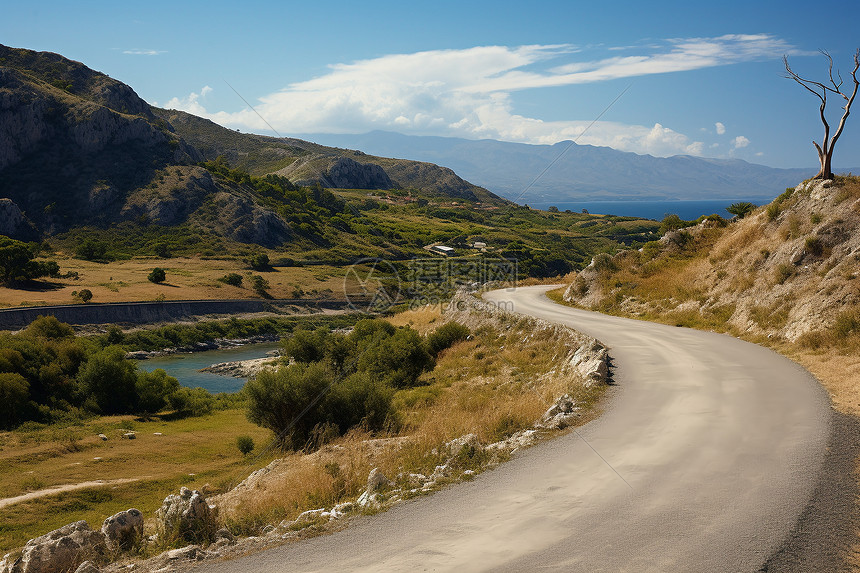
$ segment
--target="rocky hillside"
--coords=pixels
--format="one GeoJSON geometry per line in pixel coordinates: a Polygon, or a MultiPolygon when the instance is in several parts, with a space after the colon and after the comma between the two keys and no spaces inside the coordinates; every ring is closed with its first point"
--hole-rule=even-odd
{"type": "Polygon", "coordinates": [[[806,181],[742,219],[721,227],[720,221],[704,220],[697,226],[672,230],[638,250],[621,252],[614,257],[599,256],[577,276],[564,295],[567,300],[587,307],[666,320],[682,325],[702,326],[754,337],[758,336],[815,346],[825,339],[860,332],[860,179],[840,177],[833,181],[806,181]]]}
{"type": "Polygon", "coordinates": [[[227,167],[244,169],[257,176],[278,173],[281,188],[319,183],[328,188],[375,189],[406,189],[429,196],[504,204],[501,199],[457,177],[452,171],[431,164],[366,156],[360,152],[328,148],[308,142],[241,134],[187,114],[152,108],[128,86],[82,64],[55,54],[0,46],[0,210],[3,214],[1,233],[26,240],[66,232],[84,225],[103,228],[122,223],[136,227],[155,225],[174,227],[179,225],[233,241],[278,247],[295,237],[288,214],[300,211],[307,198],[296,196],[301,205],[286,205],[291,201],[238,176],[218,176],[198,163],[224,155],[227,167]]]}
{"type": "Polygon", "coordinates": [[[432,197],[447,197],[470,201],[500,205],[506,202],[495,195],[460,178],[450,169],[430,163],[373,156],[359,151],[324,146],[295,138],[279,138],[241,133],[224,128],[208,120],[179,111],[152,108],[154,113],[169,123],[183,139],[195,147],[209,160],[222,155],[231,166],[243,169],[254,175],[273,173],[287,177],[297,185],[312,185],[317,183],[329,188],[386,190],[396,188],[411,189],[432,197]]]}

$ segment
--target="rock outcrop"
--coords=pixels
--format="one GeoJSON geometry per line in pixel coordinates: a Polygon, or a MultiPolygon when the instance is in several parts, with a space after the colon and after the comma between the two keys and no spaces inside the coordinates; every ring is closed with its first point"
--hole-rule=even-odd
{"type": "Polygon", "coordinates": [[[0,566],[0,573],[64,573],[75,570],[80,564],[89,559],[102,557],[106,550],[105,538],[101,532],[92,530],[86,521],[78,521],[31,540],[25,546],[21,556],[13,563],[7,563],[4,567],[0,566]]]}
{"type": "Polygon", "coordinates": [[[209,506],[201,492],[182,487],[179,494],[170,494],[163,502],[156,515],[160,532],[167,539],[174,538],[196,543],[207,543],[213,540],[217,527],[217,521],[214,506],[209,506]]]}
{"type": "Polygon", "coordinates": [[[138,510],[133,508],[118,513],[104,520],[101,531],[104,536],[108,547],[115,550],[129,550],[136,546],[142,539],[144,522],[142,513],[138,510]]]}
{"type": "Polygon", "coordinates": [[[14,202],[7,198],[0,198],[0,235],[4,235],[18,240],[29,241],[38,239],[38,233],[32,223],[24,215],[21,210],[14,202]]]}
{"type": "Polygon", "coordinates": [[[326,186],[340,188],[363,189],[391,189],[394,185],[386,172],[381,166],[370,163],[360,163],[348,157],[338,157],[323,174],[323,180],[326,186]]]}

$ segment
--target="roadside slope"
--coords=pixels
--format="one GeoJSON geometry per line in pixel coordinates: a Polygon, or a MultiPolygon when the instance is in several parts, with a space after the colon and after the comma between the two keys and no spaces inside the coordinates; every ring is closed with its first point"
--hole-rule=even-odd
{"type": "Polygon", "coordinates": [[[205,571],[398,571],[422,568],[429,570],[534,570],[539,568],[602,571],[755,571],[783,544],[811,496],[821,469],[830,422],[830,407],[825,393],[809,374],[790,361],[760,347],[723,336],[600,315],[554,305],[543,294],[547,286],[489,293],[488,300],[512,300],[516,311],[571,326],[606,342],[616,365],[617,393],[603,417],[565,436],[524,451],[509,462],[469,483],[397,506],[381,516],[357,520],[347,530],[224,563],[201,565],[205,571]]]}

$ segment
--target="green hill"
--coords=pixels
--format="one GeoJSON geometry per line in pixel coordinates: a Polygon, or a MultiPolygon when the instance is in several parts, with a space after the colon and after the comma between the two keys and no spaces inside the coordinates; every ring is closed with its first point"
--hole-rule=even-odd
{"type": "Polygon", "coordinates": [[[5,217],[0,233],[27,240],[49,238],[53,246],[72,253],[85,241],[102,241],[109,259],[164,253],[236,258],[265,247],[276,257],[346,263],[368,255],[402,260],[428,254],[424,247],[434,243],[451,243],[462,254],[476,253],[466,246],[480,240],[490,252],[518,258],[526,272],[543,276],[561,273],[587,264],[593,253],[647,240],[656,225],[647,221],[566,213],[544,213],[516,205],[458,177],[452,170],[428,163],[371,156],[358,151],[327,147],[305,141],[239,133],[187,113],[150,107],[129,86],[60,55],[0,46],[0,197],[5,217]]]}

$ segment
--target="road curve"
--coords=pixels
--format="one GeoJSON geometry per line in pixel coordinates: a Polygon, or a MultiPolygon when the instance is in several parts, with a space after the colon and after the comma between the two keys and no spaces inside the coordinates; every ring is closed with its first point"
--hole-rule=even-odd
{"type": "Polygon", "coordinates": [[[794,363],[766,349],[726,336],[607,316],[556,305],[545,297],[546,286],[487,293],[486,300],[511,300],[515,311],[567,325],[602,340],[611,349],[616,387],[603,416],[574,432],[526,450],[509,462],[469,482],[399,505],[384,514],[356,521],[346,530],[227,562],[200,565],[208,572],[347,571],[636,571],[740,572],[758,570],[790,533],[811,495],[822,464],[831,418],[828,397],[813,377],[794,363]]]}

